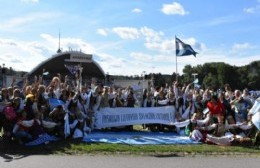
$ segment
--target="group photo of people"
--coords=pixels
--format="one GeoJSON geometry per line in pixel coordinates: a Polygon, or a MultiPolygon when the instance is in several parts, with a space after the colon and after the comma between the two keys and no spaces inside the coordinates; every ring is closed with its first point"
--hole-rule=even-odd
{"type": "Polygon", "coordinates": [[[129,125],[97,129],[95,124],[96,116],[102,108],[154,108],[171,106],[174,110],[174,119],[175,123],[180,123],[184,122],[187,124],[173,125],[169,125],[158,123],[146,123],[140,124],[139,131],[162,132],[173,132],[181,136],[187,136],[193,141],[201,143],[205,143],[221,145],[259,145],[259,127],[254,123],[252,119],[257,112],[252,110],[253,106],[259,101],[259,92],[251,92],[246,88],[240,90],[233,88],[227,83],[224,88],[215,89],[209,87],[204,89],[195,87],[194,83],[184,84],[177,81],[163,86],[156,86],[149,88],[143,88],[141,94],[136,92],[132,86],[125,87],[109,86],[93,81],[88,83],[78,79],[72,85],[68,76],[62,76],[59,74],[49,82],[44,81],[42,76],[37,76],[31,81],[25,79],[22,86],[17,86],[15,77],[10,86],[4,86],[1,88],[0,101],[0,141],[8,142],[12,141],[22,144],[28,144],[38,139],[52,140],[61,139],[81,138],[97,130],[106,131],[116,131],[120,136],[120,131],[135,131],[135,125],[129,125]]]}

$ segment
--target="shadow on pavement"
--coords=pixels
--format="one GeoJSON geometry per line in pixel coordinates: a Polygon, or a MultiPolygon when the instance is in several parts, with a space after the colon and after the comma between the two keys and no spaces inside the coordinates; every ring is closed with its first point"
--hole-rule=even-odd
{"type": "Polygon", "coordinates": [[[60,153],[67,154],[66,149],[70,149],[71,147],[71,145],[76,144],[82,143],[82,141],[80,140],[64,140],[54,141],[47,144],[43,144],[35,146],[27,146],[19,144],[16,142],[10,141],[12,142],[6,142],[2,140],[1,142],[0,140],[0,157],[1,157],[6,161],[4,162],[9,162],[20,159],[30,156],[35,155],[50,155],[60,153]]]}

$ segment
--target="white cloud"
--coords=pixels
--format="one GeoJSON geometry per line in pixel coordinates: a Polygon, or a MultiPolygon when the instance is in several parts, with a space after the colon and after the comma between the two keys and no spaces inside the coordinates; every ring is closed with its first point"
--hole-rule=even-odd
{"type": "Polygon", "coordinates": [[[142,11],[142,10],[138,8],[136,8],[132,9],[132,12],[135,13],[141,13],[142,11]]]}
{"type": "Polygon", "coordinates": [[[140,30],[140,32],[141,32],[143,36],[145,36],[146,41],[161,41],[161,37],[165,34],[164,33],[160,31],[161,32],[158,32],[150,28],[146,27],[142,27],[140,30]]]}
{"type": "Polygon", "coordinates": [[[241,51],[248,49],[250,49],[255,48],[253,46],[248,43],[244,43],[240,44],[236,43],[232,46],[232,51],[236,52],[241,51]]]}
{"type": "Polygon", "coordinates": [[[21,2],[28,3],[38,3],[40,1],[38,0],[21,0],[21,2]]]}
{"type": "Polygon", "coordinates": [[[226,16],[215,18],[208,22],[208,25],[213,26],[224,24],[231,23],[239,22],[241,19],[242,18],[232,15],[228,15],[230,16],[226,16]]]}
{"type": "Polygon", "coordinates": [[[166,46],[163,43],[163,36],[164,36],[163,32],[158,32],[150,28],[146,27],[142,27],[140,30],[140,31],[144,37],[145,38],[145,42],[144,44],[147,49],[152,50],[156,50],[161,51],[163,47],[164,46],[166,46]]]}
{"type": "MultiPolygon", "coordinates": [[[[163,32],[157,31],[147,27],[143,27],[139,29],[134,28],[126,29],[121,27],[121,30],[128,30],[120,32],[123,34],[127,34],[125,39],[132,39],[127,36],[132,33],[134,38],[143,38],[145,46],[148,50],[139,52],[134,51],[130,52],[129,57],[122,58],[122,55],[109,55],[111,54],[97,52],[97,48],[81,39],[73,38],[61,38],[61,47],[64,48],[64,51],[70,47],[77,50],[81,50],[86,53],[90,54],[94,54],[94,60],[98,60],[97,61],[104,71],[114,75],[133,75],[140,74],[144,70],[149,73],[153,73],[172,74],[175,70],[175,41],[174,37],[170,38],[171,37],[166,38],[163,32]],[[152,52],[148,54],[152,50],[160,53],[152,52]]],[[[5,63],[8,67],[12,66],[17,70],[22,70],[29,71],[57,51],[58,47],[58,38],[52,36],[48,34],[40,34],[43,40],[42,42],[36,41],[25,41],[6,39],[0,39],[0,58],[1,62],[5,63]]],[[[192,38],[181,38],[182,41],[192,46],[196,52],[199,48],[201,51],[196,58],[192,56],[178,58],[178,72],[181,73],[185,65],[189,64],[194,66],[208,62],[223,62],[228,63],[232,62],[232,65],[240,66],[250,63],[249,60],[256,60],[260,57],[254,56],[238,59],[234,59],[231,54],[224,53],[212,54],[213,52],[206,49],[205,45],[203,43],[199,43],[195,38],[191,37],[192,38]]],[[[247,43],[240,44],[234,44],[232,49],[240,50],[252,47],[247,43]]],[[[108,29],[103,29],[108,32],[112,32],[108,29]]],[[[98,51],[105,50],[102,48],[98,51]]]]}
{"type": "Polygon", "coordinates": [[[207,49],[205,44],[203,43],[198,42],[195,38],[192,37],[187,39],[182,39],[184,43],[185,42],[187,44],[191,45],[193,49],[203,51],[207,49]]]}
{"type": "MultiPolygon", "coordinates": [[[[0,58],[1,62],[5,63],[7,67],[14,67],[15,70],[29,71],[43,61],[55,54],[58,48],[58,38],[55,38],[48,34],[41,34],[41,36],[44,40],[42,42],[36,41],[22,41],[18,39],[14,40],[10,39],[0,39],[0,58]]],[[[61,47],[64,48],[63,51],[68,50],[69,47],[76,50],[82,50],[82,52],[89,54],[95,53],[95,50],[93,46],[87,43],[81,39],[71,38],[61,38],[61,47]]]]}
{"type": "Polygon", "coordinates": [[[8,39],[0,39],[0,44],[5,45],[15,46],[18,44],[12,40],[8,39]]]}
{"type": "Polygon", "coordinates": [[[254,13],[255,12],[255,8],[245,8],[242,10],[246,13],[254,13]]]}
{"type": "MultiPolygon", "coordinates": [[[[156,31],[148,27],[141,27],[140,29],[129,27],[116,27],[111,30],[123,39],[133,39],[131,40],[137,39],[144,38],[145,42],[144,43],[144,47],[145,45],[146,49],[165,53],[170,53],[174,52],[175,48],[175,41],[174,37],[167,39],[164,35],[164,33],[160,31],[156,31]]],[[[190,39],[185,39],[185,43],[190,44],[194,49],[201,50],[205,49],[206,47],[205,45],[196,41],[195,38],[188,38],[190,39]]],[[[110,30],[106,30],[107,33],[110,30]]]]}
{"type": "Polygon", "coordinates": [[[134,52],[130,53],[130,56],[134,58],[135,60],[144,61],[152,61],[153,59],[151,55],[150,57],[150,55],[139,52],[134,52]]]}
{"type": "Polygon", "coordinates": [[[95,53],[96,55],[99,59],[98,64],[99,62],[99,64],[105,72],[109,72],[109,74],[114,74],[118,75],[129,74],[129,68],[132,66],[128,66],[131,64],[130,61],[124,59],[119,56],[115,55],[110,55],[106,53],[95,53]]]}
{"type": "Polygon", "coordinates": [[[98,29],[97,32],[97,34],[104,36],[107,36],[108,35],[108,31],[105,29],[98,29]]]}
{"type": "Polygon", "coordinates": [[[163,40],[159,42],[148,42],[150,41],[145,42],[145,45],[147,49],[152,50],[158,51],[161,52],[169,53],[174,51],[175,47],[175,41],[173,40],[163,40]]]}
{"type": "Polygon", "coordinates": [[[169,15],[185,15],[189,13],[190,12],[185,11],[185,10],[182,5],[176,2],[171,3],[173,4],[163,4],[163,6],[161,10],[164,14],[169,15]]]}
{"type": "Polygon", "coordinates": [[[175,48],[175,40],[173,39],[165,39],[164,34],[164,33],[160,31],[158,32],[150,28],[144,27],[143,26],[140,30],[145,39],[145,43],[144,44],[147,49],[162,52],[168,52],[166,53],[172,52],[175,48]]]}
{"type": "Polygon", "coordinates": [[[105,72],[109,72],[109,74],[118,75],[140,75],[144,70],[150,73],[154,72],[159,73],[168,73],[168,74],[173,72],[173,70],[171,66],[162,66],[161,64],[162,60],[165,64],[165,62],[169,63],[169,61],[173,63],[174,65],[174,57],[170,56],[161,56],[161,61],[158,57],[160,56],[145,54],[147,53],[137,52],[133,52],[131,53],[130,54],[130,58],[122,58],[122,56],[115,55],[111,55],[104,53],[96,53],[99,58],[98,62],[105,72]],[[161,68],[156,68],[157,64],[161,68]],[[172,61],[169,60],[172,59],[172,61]]]}
{"type": "Polygon", "coordinates": [[[55,13],[49,12],[51,13],[31,13],[23,16],[12,18],[8,18],[8,20],[6,21],[0,22],[0,30],[9,31],[14,30],[18,30],[18,32],[21,28],[21,26],[31,23],[41,21],[41,22],[45,20],[52,19],[55,17],[59,16],[59,13],[55,13]]]}
{"type": "Polygon", "coordinates": [[[152,50],[160,50],[161,47],[161,43],[155,42],[145,42],[144,44],[147,49],[152,50]]]}
{"type": "Polygon", "coordinates": [[[46,59],[46,57],[42,54],[44,50],[44,48],[41,49],[41,46],[36,42],[29,42],[17,40],[5,39],[0,39],[1,42],[6,41],[5,45],[0,45],[0,52],[1,62],[6,63],[4,64],[8,67],[13,67],[13,69],[18,70],[28,71],[35,67],[40,62],[46,59]]]}
{"type": "Polygon", "coordinates": [[[123,39],[138,39],[140,35],[138,29],[130,27],[116,27],[111,30],[118,35],[123,39]]]}
{"type": "Polygon", "coordinates": [[[257,7],[245,8],[242,10],[246,13],[251,13],[252,14],[260,11],[260,5],[255,6],[257,7]]]}
{"type": "MultiPolygon", "coordinates": [[[[64,51],[70,49],[70,48],[76,50],[80,51],[81,49],[83,52],[87,52],[87,54],[91,54],[95,53],[95,49],[94,48],[91,44],[87,43],[81,39],[76,38],[72,38],[66,37],[68,38],[61,38],[60,41],[61,49],[62,47],[64,51]]],[[[41,34],[41,37],[46,40],[46,46],[48,46],[48,49],[54,51],[52,50],[56,51],[58,48],[58,43],[59,39],[52,36],[48,34],[41,34]]]]}
{"type": "MultiPolygon", "coordinates": [[[[120,56],[110,55],[103,53],[102,54],[96,53],[100,59],[99,63],[105,71],[109,71],[110,74],[121,75],[125,74],[130,75],[139,74],[143,71],[158,73],[170,74],[176,71],[171,65],[175,66],[175,37],[165,37],[164,33],[160,31],[156,31],[148,27],[141,27],[140,29],[131,27],[116,27],[112,29],[104,29],[108,33],[115,33],[123,39],[139,39],[137,40],[144,39],[144,45],[147,52],[144,51],[140,52],[133,51],[129,54],[130,58],[126,59],[122,59],[122,55],[120,56]],[[151,51],[152,54],[146,54],[151,51]],[[158,66],[157,68],[150,68],[158,66]]],[[[181,39],[186,43],[191,45],[195,51],[200,52],[206,50],[206,46],[202,43],[199,43],[195,38],[191,37],[192,38],[181,39]]],[[[178,64],[178,72],[182,73],[181,72],[184,66],[191,63],[191,58],[193,63],[201,64],[192,56],[185,58],[179,58],[182,60],[178,64]]],[[[123,48],[122,43],[117,43],[112,45],[122,46],[121,51],[123,48]]],[[[100,46],[111,46],[108,44],[103,44],[100,46]]],[[[100,51],[105,49],[101,47],[97,50],[100,51]]],[[[208,58],[204,60],[207,62],[208,58]]]]}
{"type": "Polygon", "coordinates": [[[8,21],[2,23],[0,27],[0,29],[5,30],[9,30],[11,28],[16,28],[20,26],[33,21],[37,19],[35,17],[31,15],[32,16],[26,16],[9,19],[8,21]]]}
{"type": "MultiPolygon", "coordinates": [[[[149,44],[157,45],[157,50],[161,53],[152,52],[148,54],[149,51],[145,52],[145,51],[138,52],[132,51],[129,55],[130,57],[123,57],[119,54],[115,54],[115,55],[97,51],[95,47],[81,39],[73,38],[61,38],[61,47],[66,48],[64,51],[73,45],[73,49],[82,49],[82,52],[90,54],[94,54],[94,60],[96,60],[103,69],[105,73],[109,72],[109,74],[118,75],[132,75],[141,74],[143,70],[149,73],[153,73],[172,74],[175,70],[176,59],[174,52],[175,43],[174,39],[164,39],[164,36],[160,36],[160,41],[149,44]]],[[[1,62],[6,64],[7,67],[14,67],[15,70],[20,70],[29,71],[40,63],[48,58],[58,50],[58,38],[52,36],[48,34],[41,34],[42,40],[41,42],[37,41],[25,41],[6,39],[0,39],[0,58],[1,62]]],[[[231,52],[227,55],[224,51],[219,53],[214,54],[214,51],[205,49],[204,44],[199,44],[195,38],[181,38],[184,42],[189,44],[193,47],[197,45],[201,47],[202,50],[195,59],[193,56],[182,57],[178,57],[178,72],[181,73],[185,65],[189,64],[193,66],[201,65],[208,62],[224,62],[228,64],[239,66],[249,64],[251,60],[258,60],[260,55],[255,55],[234,59],[231,52]]],[[[242,44],[234,44],[233,48],[238,49],[250,48],[249,44],[246,43],[242,44]]],[[[154,31],[148,31],[154,33],[147,33],[152,36],[156,34],[154,31]]]]}
{"type": "MultiPolygon", "coordinates": [[[[167,39],[162,36],[161,36],[160,40],[156,41],[152,41],[146,40],[145,45],[146,48],[150,50],[158,51],[162,53],[169,54],[173,53],[175,50],[175,40],[174,38],[170,39],[167,39]]],[[[205,44],[201,43],[200,43],[194,38],[189,38],[187,39],[182,39],[183,42],[187,44],[191,45],[191,46],[194,50],[198,52],[199,51],[205,50],[206,48],[205,44]]]]}

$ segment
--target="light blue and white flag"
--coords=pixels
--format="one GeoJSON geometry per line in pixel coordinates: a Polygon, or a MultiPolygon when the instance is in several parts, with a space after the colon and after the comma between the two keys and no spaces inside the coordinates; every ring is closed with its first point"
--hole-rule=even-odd
{"type": "Polygon", "coordinates": [[[176,56],[185,56],[194,55],[196,57],[197,52],[194,51],[190,45],[186,44],[176,37],[175,39],[176,47],[176,56]]]}
{"type": "Polygon", "coordinates": [[[194,84],[198,84],[199,81],[197,77],[193,82],[194,84]]]}

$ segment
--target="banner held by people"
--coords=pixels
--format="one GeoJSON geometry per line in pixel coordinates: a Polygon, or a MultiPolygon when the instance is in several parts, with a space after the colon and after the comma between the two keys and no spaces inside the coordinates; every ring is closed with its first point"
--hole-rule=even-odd
{"type": "Polygon", "coordinates": [[[163,106],[165,107],[135,108],[105,108],[101,109],[96,113],[95,120],[95,127],[99,129],[101,128],[114,127],[131,125],[148,124],[157,124],[174,125],[178,127],[184,127],[190,123],[190,121],[176,122],[175,121],[175,108],[172,106],[163,106]]]}

